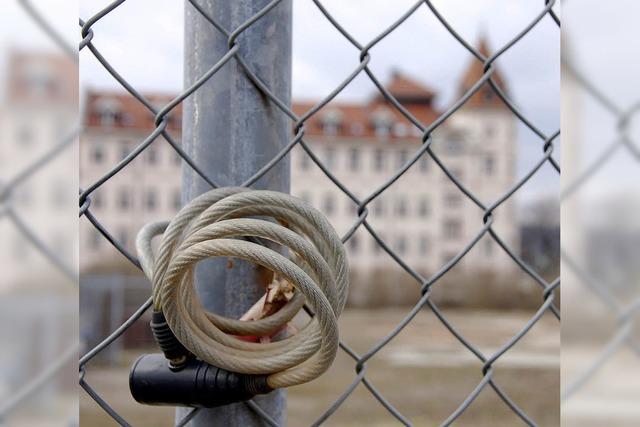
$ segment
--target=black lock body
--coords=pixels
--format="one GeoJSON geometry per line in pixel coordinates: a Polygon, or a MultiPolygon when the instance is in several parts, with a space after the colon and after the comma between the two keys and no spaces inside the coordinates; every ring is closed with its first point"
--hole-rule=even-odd
{"type": "Polygon", "coordinates": [[[199,407],[210,408],[247,400],[258,394],[268,393],[273,390],[267,385],[266,376],[238,374],[216,367],[194,358],[189,359],[177,370],[169,365],[167,359],[161,354],[146,354],[137,359],[130,372],[129,382],[131,393],[135,400],[142,404],[199,407]]]}

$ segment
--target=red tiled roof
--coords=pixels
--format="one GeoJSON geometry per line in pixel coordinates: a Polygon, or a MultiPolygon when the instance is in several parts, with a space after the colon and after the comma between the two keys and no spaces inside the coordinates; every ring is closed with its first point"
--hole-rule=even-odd
{"type": "MultiPolygon", "coordinates": [[[[375,137],[374,117],[381,112],[390,118],[389,123],[392,128],[389,133],[390,139],[410,136],[415,128],[408,120],[389,103],[379,95],[367,102],[359,103],[331,102],[316,113],[305,122],[306,135],[324,135],[323,123],[330,113],[339,116],[339,123],[335,137],[375,137]],[[394,133],[393,127],[399,128],[403,123],[406,135],[394,133]]],[[[111,127],[123,129],[153,130],[153,115],[138,101],[128,94],[120,92],[107,92],[90,90],[86,95],[84,124],[91,128],[106,127],[101,121],[101,113],[104,108],[115,107],[118,112],[115,120],[111,127]]],[[[386,88],[419,120],[425,124],[431,123],[438,115],[431,104],[434,92],[409,78],[394,72],[393,78],[386,88]]],[[[302,115],[314,106],[314,102],[294,101],[292,108],[296,115],[302,115]]],[[[181,105],[171,112],[170,130],[179,130],[181,123],[181,105]]],[[[169,102],[173,97],[169,95],[156,95],[146,97],[159,108],[169,102]]]]}
{"type": "MultiPolygon", "coordinates": [[[[379,93],[368,101],[360,103],[332,101],[305,121],[306,135],[327,135],[323,126],[329,121],[333,122],[332,136],[339,137],[369,138],[376,136],[375,117],[383,116],[390,126],[388,140],[403,139],[414,134],[416,128],[379,93]],[[396,132],[399,128],[403,132],[396,132]]],[[[128,94],[120,92],[89,91],[86,96],[85,123],[87,127],[102,127],[100,112],[104,104],[117,106],[118,114],[112,127],[153,131],[153,115],[138,101],[128,94]]],[[[432,104],[435,93],[430,89],[417,81],[398,72],[394,72],[391,80],[386,86],[389,92],[412,114],[425,125],[432,123],[440,114],[432,104]]],[[[486,83],[478,92],[467,101],[465,107],[505,107],[486,83]]],[[[483,75],[483,64],[474,58],[464,74],[459,87],[458,93],[459,97],[483,75]]],[[[179,104],[170,114],[169,130],[180,130],[182,115],[182,108],[179,104]]],[[[301,116],[315,106],[315,102],[294,101],[292,108],[296,115],[301,116]]],[[[147,97],[154,105],[161,107],[170,101],[174,96],[167,94],[157,94],[147,97]]],[[[477,48],[484,56],[489,56],[490,52],[486,39],[482,37],[477,48]]],[[[496,70],[493,75],[493,80],[501,87],[506,90],[501,74],[496,70]]]]}
{"type": "MultiPolygon", "coordinates": [[[[342,115],[341,124],[338,128],[335,136],[344,137],[372,137],[376,135],[373,119],[374,113],[383,109],[389,112],[393,124],[405,124],[408,137],[415,127],[394,107],[388,103],[377,100],[373,102],[360,104],[337,102],[331,102],[305,121],[305,130],[307,135],[323,135],[323,121],[325,114],[331,111],[339,111],[342,115]]],[[[427,125],[434,121],[438,115],[431,105],[404,105],[418,120],[427,125]]],[[[296,115],[301,116],[316,104],[311,102],[294,102],[293,110],[296,115]]],[[[394,138],[394,133],[390,132],[389,138],[394,138]]]]}
{"type": "MultiPolygon", "coordinates": [[[[90,128],[98,128],[106,126],[102,123],[101,116],[104,109],[113,106],[117,112],[114,122],[109,127],[123,129],[132,129],[152,131],[155,128],[154,123],[154,115],[142,104],[136,99],[129,94],[119,91],[103,91],[89,90],[86,94],[85,104],[84,125],[90,128]]],[[[143,94],[150,102],[158,108],[162,107],[172,100],[176,96],[169,94],[156,94],[143,94]]],[[[170,112],[168,130],[180,130],[182,117],[182,107],[180,104],[170,112]]]]}
{"type": "Polygon", "coordinates": [[[436,94],[433,91],[422,84],[405,75],[404,75],[397,71],[394,71],[391,82],[386,87],[388,91],[398,99],[401,100],[413,101],[417,103],[423,102],[424,103],[430,103],[436,94]]]}
{"type": "MultiPolygon", "coordinates": [[[[479,90],[466,102],[465,107],[496,108],[507,108],[487,82],[483,84],[479,90]]],[[[478,81],[481,79],[484,73],[484,66],[475,56],[464,74],[458,90],[458,96],[460,97],[478,81]]],[[[506,92],[506,86],[501,74],[494,63],[494,71],[492,75],[492,79],[502,90],[506,92]]],[[[478,44],[477,50],[485,57],[492,55],[485,37],[481,37],[478,44]]]]}
{"type": "Polygon", "coordinates": [[[77,65],[65,55],[51,53],[14,51],[10,54],[8,62],[8,76],[7,99],[10,104],[33,104],[37,105],[56,104],[77,105],[78,97],[78,72],[77,65]]]}

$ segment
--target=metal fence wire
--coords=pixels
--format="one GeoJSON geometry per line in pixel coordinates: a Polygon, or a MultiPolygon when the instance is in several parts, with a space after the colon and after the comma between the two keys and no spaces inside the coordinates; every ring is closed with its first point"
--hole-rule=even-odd
{"type": "MultiPolygon", "coordinates": [[[[561,392],[561,399],[563,403],[568,401],[584,388],[587,383],[596,376],[613,357],[625,348],[640,360],[640,345],[634,327],[640,319],[640,296],[635,295],[622,297],[615,293],[617,279],[611,275],[589,269],[586,257],[572,252],[572,248],[563,243],[561,250],[561,264],[563,269],[573,275],[577,283],[596,299],[615,320],[615,324],[609,332],[610,336],[590,362],[569,380],[561,392]]],[[[569,76],[575,83],[578,89],[586,94],[609,115],[614,119],[617,126],[610,142],[606,144],[590,163],[569,180],[560,195],[561,204],[568,204],[573,199],[578,198],[580,194],[599,172],[614,161],[614,155],[622,153],[636,164],[640,163],[640,150],[632,135],[632,122],[634,117],[640,110],[640,103],[636,102],[625,109],[614,97],[607,93],[594,81],[589,78],[577,65],[575,58],[569,54],[564,54],[562,58],[563,74],[569,76]]],[[[615,267],[622,267],[626,261],[615,261],[615,267]]],[[[601,254],[606,251],[597,251],[601,254]]]]}
{"type": "MultiPolygon", "coordinates": [[[[317,0],[311,0],[329,23],[352,45],[360,63],[331,93],[302,115],[297,115],[267,87],[249,65],[251,61],[239,52],[240,35],[259,21],[283,0],[274,0],[237,28],[226,28],[216,17],[206,13],[197,0],[189,0],[190,5],[228,40],[228,52],[198,80],[166,105],[159,108],[146,98],[117,71],[92,42],[100,35],[93,32],[93,26],[123,4],[125,0],[116,0],[87,19],[80,19],[81,35],[80,50],[87,49],[112,77],[132,96],[155,116],[155,129],[128,155],[100,178],[79,191],[80,216],[87,220],[124,256],[139,269],[139,261],[110,232],[91,211],[91,194],[106,183],[144,151],[160,136],[164,137],[185,162],[213,188],[219,187],[198,165],[198,160],[189,157],[167,129],[168,121],[174,109],[231,61],[236,61],[259,92],[290,118],[295,135],[279,153],[244,182],[235,184],[249,187],[274,167],[298,144],[335,185],[335,190],[343,193],[357,205],[357,218],[342,240],[346,243],[358,228],[364,227],[382,248],[400,267],[414,278],[421,291],[419,299],[399,324],[364,354],[358,354],[342,341],[339,346],[354,362],[355,376],[352,382],[318,418],[313,425],[324,423],[348,398],[361,382],[381,405],[402,424],[409,426],[412,422],[396,409],[367,377],[368,362],[410,323],[421,309],[428,307],[452,335],[480,362],[481,380],[442,425],[451,425],[485,389],[490,388],[526,425],[537,425],[501,387],[495,379],[495,363],[519,341],[523,338],[548,310],[560,319],[559,309],[554,305],[561,279],[546,281],[517,255],[517,251],[507,245],[493,229],[494,210],[512,196],[548,162],[559,174],[561,168],[552,156],[559,130],[549,135],[540,130],[515,104],[492,78],[495,61],[506,52],[518,47],[518,42],[544,19],[551,19],[560,28],[560,21],[553,9],[555,0],[541,2],[539,13],[514,37],[492,55],[487,58],[466,41],[429,0],[416,2],[397,20],[373,39],[365,43],[359,41],[317,0]],[[385,99],[418,129],[422,132],[422,146],[386,182],[365,198],[359,198],[349,190],[349,183],[340,181],[322,162],[305,141],[305,122],[344,90],[361,73],[366,74],[385,99]],[[380,236],[367,220],[370,205],[423,156],[429,156],[464,195],[478,207],[479,232],[455,256],[430,277],[425,277],[410,267],[380,236]],[[387,37],[420,8],[427,8],[440,23],[484,68],[483,76],[449,108],[431,123],[422,123],[407,110],[384,86],[369,67],[372,47],[387,37]],[[525,274],[531,277],[540,287],[541,301],[539,308],[520,330],[492,354],[484,354],[461,334],[431,299],[432,289],[485,235],[489,235],[525,274]],[[498,198],[488,203],[481,200],[461,182],[432,149],[432,133],[453,115],[485,84],[489,84],[495,93],[522,123],[539,137],[541,155],[534,167],[498,198]]],[[[150,297],[132,316],[79,360],[80,386],[121,426],[131,425],[85,380],[85,373],[91,360],[113,342],[121,337],[152,306],[150,297]]],[[[269,425],[277,425],[269,415],[253,401],[247,401],[248,405],[269,425]]],[[[176,425],[185,426],[197,415],[198,410],[194,409],[176,425]]]]}
{"type": "MultiPolygon", "coordinates": [[[[23,214],[15,201],[20,199],[21,193],[28,192],[24,184],[31,178],[37,175],[58,158],[73,148],[77,142],[80,130],[79,124],[75,124],[64,132],[66,134],[53,137],[51,147],[43,153],[33,158],[20,170],[4,182],[0,182],[0,221],[5,221],[11,224],[32,250],[41,254],[48,263],[61,272],[67,283],[72,286],[77,286],[78,278],[76,266],[70,265],[69,260],[59,255],[54,248],[47,244],[44,238],[24,220],[23,214]]],[[[4,424],[11,414],[41,391],[49,383],[55,381],[60,373],[78,354],[80,346],[76,339],[76,343],[71,345],[55,359],[51,360],[45,368],[32,378],[24,379],[20,387],[12,391],[10,396],[0,403],[0,426],[4,424]]],[[[68,60],[77,64],[78,56],[73,46],[66,43],[64,39],[38,10],[27,0],[18,0],[17,3],[25,15],[52,41],[68,60]]]]}

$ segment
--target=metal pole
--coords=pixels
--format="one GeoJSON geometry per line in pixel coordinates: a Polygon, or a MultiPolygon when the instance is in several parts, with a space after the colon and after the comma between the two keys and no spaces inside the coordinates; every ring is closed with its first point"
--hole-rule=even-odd
{"type": "MultiPolygon", "coordinates": [[[[186,151],[218,184],[226,186],[239,185],[273,157],[291,138],[290,121],[253,86],[236,61],[232,59],[205,84],[184,102],[182,142],[186,151]]],[[[291,0],[285,0],[244,31],[237,40],[239,54],[280,100],[290,101],[291,63],[291,0]]],[[[264,285],[270,275],[252,264],[237,260],[215,259],[201,262],[196,269],[195,282],[203,305],[209,310],[237,319],[264,293],[264,285]]],[[[227,39],[199,14],[189,3],[185,1],[185,87],[189,86],[210,69],[228,50],[227,39]]],[[[232,31],[268,4],[269,0],[207,0],[198,2],[202,8],[228,30],[232,31]]],[[[266,424],[245,402],[218,408],[202,410],[189,425],[194,427],[215,426],[262,426],[266,424]]],[[[288,192],[290,185],[290,170],[288,160],[284,159],[252,187],[288,192]]],[[[286,394],[283,389],[253,400],[280,425],[286,424],[286,394]]],[[[211,188],[187,165],[183,165],[182,176],[183,201],[187,201],[211,188]]],[[[177,410],[176,419],[180,419],[188,412],[182,408],[177,410]]]]}

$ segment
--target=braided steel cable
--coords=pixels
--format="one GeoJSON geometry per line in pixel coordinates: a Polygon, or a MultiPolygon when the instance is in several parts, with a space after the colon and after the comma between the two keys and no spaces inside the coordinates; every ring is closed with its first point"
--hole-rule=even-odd
{"type": "Polygon", "coordinates": [[[153,285],[153,309],[163,312],[171,329],[182,344],[197,357],[212,365],[238,373],[268,375],[267,382],[272,389],[301,384],[312,380],[326,371],[335,359],[338,347],[337,319],[346,304],[348,285],[348,267],[344,247],[337,233],[321,213],[295,197],[277,192],[236,187],[211,190],[186,205],[171,222],[150,223],[139,232],[136,243],[141,266],[153,285]],[[255,321],[234,320],[206,311],[198,300],[193,283],[194,268],[199,261],[211,257],[232,257],[252,262],[274,272],[274,280],[284,279],[295,287],[294,296],[276,313],[255,321]],[[298,333],[284,339],[267,343],[248,342],[234,336],[265,336],[281,329],[300,311],[306,300],[315,315],[298,333]],[[287,248],[293,253],[292,261],[273,249],[241,238],[264,239],[287,248]],[[162,239],[156,255],[152,249],[151,240],[162,232],[162,239]]]}

